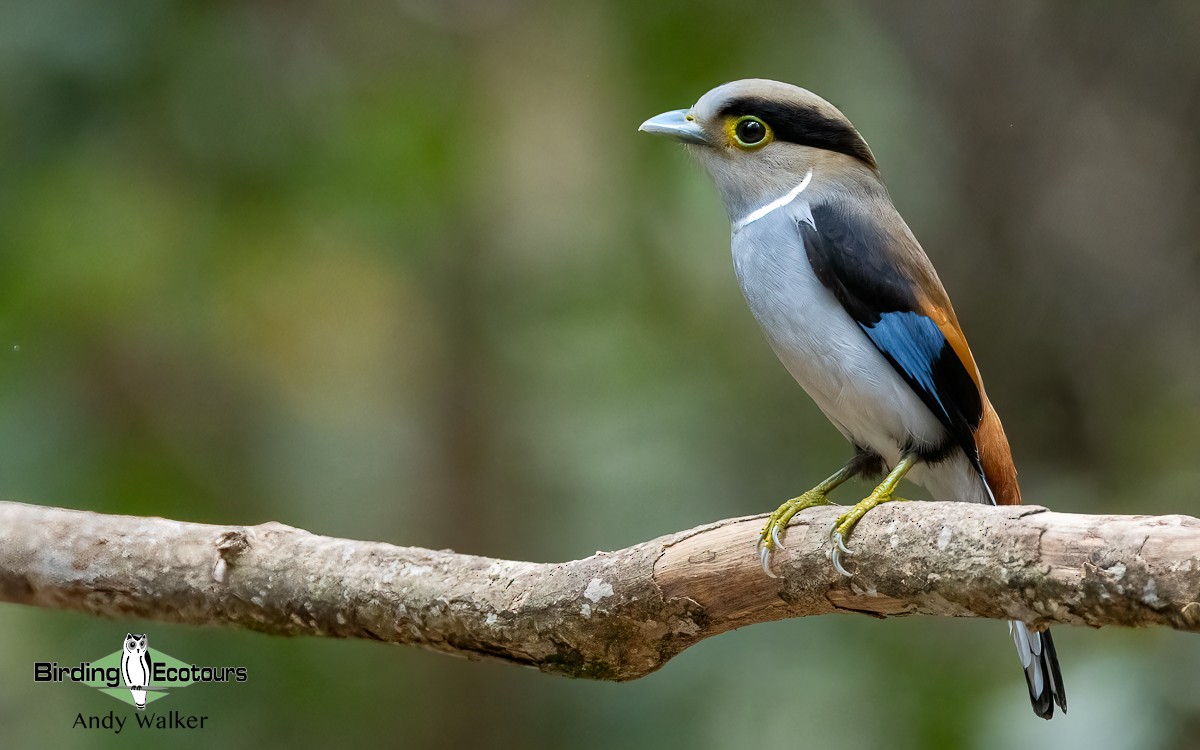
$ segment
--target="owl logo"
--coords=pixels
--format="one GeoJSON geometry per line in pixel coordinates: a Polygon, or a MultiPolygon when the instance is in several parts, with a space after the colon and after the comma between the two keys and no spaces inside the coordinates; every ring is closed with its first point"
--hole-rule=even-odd
{"type": "Polygon", "coordinates": [[[138,710],[144,710],[146,705],[146,689],[150,683],[151,673],[151,661],[148,651],[148,639],[146,634],[135,635],[127,633],[122,644],[121,672],[124,683],[130,690],[135,705],[138,710]]]}

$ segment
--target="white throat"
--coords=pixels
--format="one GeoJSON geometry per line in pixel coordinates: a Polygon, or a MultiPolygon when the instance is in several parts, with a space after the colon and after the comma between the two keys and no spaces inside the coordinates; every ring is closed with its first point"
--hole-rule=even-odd
{"type": "Polygon", "coordinates": [[[801,182],[785,195],[751,212],[732,225],[732,232],[736,233],[750,224],[791,203],[806,189],[810,182],[814,171],[810,168],[801,182]]]}

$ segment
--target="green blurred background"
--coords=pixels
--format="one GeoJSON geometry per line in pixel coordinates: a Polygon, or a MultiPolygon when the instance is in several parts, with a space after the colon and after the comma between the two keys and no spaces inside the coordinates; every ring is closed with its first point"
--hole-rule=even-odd
{"type": "MultiPolygon", "coordinates": [[[[585,556],[720,518],[767,511],[839,466],[849,449],[772,356],[742,302],[730,269],[727,223],[711,185],[677,147],[635,132],[646,116],[688,105],[716,83],[755,75],[807,86],[841,106],[872,144],[897,203],[949,287],[1014,446],[1027,501],[1076,512],[1194,513],[1200,476],[1200,250],[1200,5],[1026,2],[966,10],[956,3],[828,2],[551,3],[532,0],[187,3],[164,0],[10,0],[0,9],[0,493],[8,499],[108,512],[243,524],[277,520],[319,533],[547,562],[585,556]]],[[[824,617],[754,626],[696,645],[650,677],[625,685],[591,683],[372,643],[271,638],[248,632],[101,619],[0,605],[0,743],[5,747],[358,745],[504,747],[1191,748],[1200,729],[1200,654],[1195,639],[1164,631],[1057,629],[1071,712],[1047,724],[1034,717],[1002,622],[824,617]],[[79,661],[110,653],[126,631],[149,632],[152,646],[186,661],[247,665],[246,686],[197,686],[155,707],[211,716],[206,731],[112,735],[69,728],[76,714],[128,708],[84,686],[33,684],[33,660],[79,661]]]]}

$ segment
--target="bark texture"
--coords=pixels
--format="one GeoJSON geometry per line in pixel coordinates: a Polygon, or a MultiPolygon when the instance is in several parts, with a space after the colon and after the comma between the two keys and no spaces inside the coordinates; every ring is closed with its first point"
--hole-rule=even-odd
{"type": "Polygon", "coordinates": [[[986,507],[961,503],[894,503],[870,512],[852,535],[852,578],[841,578],[828,563],[826,531],[839,510],[813,508],[797,516],[774,563],[779,578],[766,577],[753,546],[763,517],[725,520],[584,559],[560,563],[530,563],[319,536],[276,523],[248,527],[207,525],[0,502],[0,601],[80,611],[111,618],[142,618],[200,625],[232,625],[274,634],[365,638],[413,645],[470,658],[492,658],[577,677],[624,681],[646,675],[692,644],[736,627],[784,618],[852,611],[881,617],[911,614],[1011,618],[1042,624],[1161,626],[1200,631],[1200,520],[1185,516],[1106,516],[1053,513],[1039,507],[986,507]]]}

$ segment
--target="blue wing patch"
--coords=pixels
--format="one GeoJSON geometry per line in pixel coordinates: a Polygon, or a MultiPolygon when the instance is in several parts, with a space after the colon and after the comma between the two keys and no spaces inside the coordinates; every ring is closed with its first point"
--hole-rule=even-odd
{"type": "Polygon", "coordinates": [[[982,402],[975,384],[937,325],[931,318],[914,311],[892,311],[878,314],[874,322],[859,322],[860,327],[872,342],[946,428],[955,444],[959,445],[982,476],[982,471],[973,435],[982,415],[982,402]]]}
{"type": "Polygon", "coordinates": [[[915,385],[918,393],[923,391],[930,394],[942,412],[939,419],[950,416],[937,387],[934,376],[935,367],[938,359],[947,345],[945,338],[934,321],[928,317],[912,311],[882,313],[875,324],[860,326],[875,345],[907,379],[915,385]]]}

